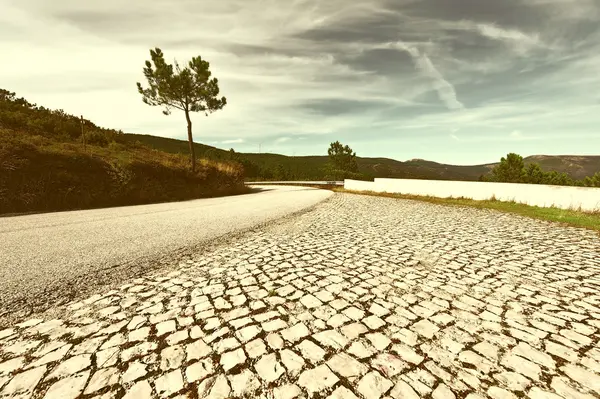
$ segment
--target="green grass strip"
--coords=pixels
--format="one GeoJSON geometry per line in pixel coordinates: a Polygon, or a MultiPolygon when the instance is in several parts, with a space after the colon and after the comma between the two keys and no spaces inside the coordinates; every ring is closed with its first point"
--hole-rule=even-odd
{"type": "Polygon", "coordinates": [[[575,227],[580,227],[600,232],[600,212],[590,212],[552,207],[541,207],[528,205],[510,201],[488,200],[476,200],[465,198],[444,198],[391,193],[380,193],[368,191],[354,191],[336,187],[332,191],[392,198],[416,200],[443,205],[452,206],[464,206],[482,209],[492,209],[503,212],[510,213],[541,220],[561,223],[567,225],[575,227]]]}

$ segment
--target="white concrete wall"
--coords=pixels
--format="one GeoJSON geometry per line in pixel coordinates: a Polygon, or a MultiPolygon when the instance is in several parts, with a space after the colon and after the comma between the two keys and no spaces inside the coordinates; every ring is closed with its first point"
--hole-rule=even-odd
{"type": "Polygon", "coordinates": [[[375,191],[375,187],[374,182],[354,180],[349,179],[345,179],[344,182],[344,189],[358,191],[375,191]]]}
{"type": "Polygon", "coordinates": [[[370,182],[351,180],[345,180],[345,188],[349,190],[382,192],[439,197],[444,198],[452,197],[454,198],[463,197],[478,200],[486,200],[494,196],[497,200],[508,201],[515,201],[521,203],[543,207],[554,206],[565,209],[581,209],[587,211],[600,211],[600,188],[541,185],[529,184],[453,181],[405,179],[398,179],[376,178],[374,182],[370,182]]]}

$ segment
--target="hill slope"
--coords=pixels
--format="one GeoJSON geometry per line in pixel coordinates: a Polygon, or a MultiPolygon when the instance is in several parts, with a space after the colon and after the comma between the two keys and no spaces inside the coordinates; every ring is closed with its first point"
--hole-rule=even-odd
{"type": "Polygon", "coordinates": [[[68,210],[174,201],[245,192],[247,188],[243,185],[243,168],[237,163],[200,160],[195,173],[190,170],[188,156],[154,149],[124,140],[122,132],[98,127],[90,121],[32,104],[10,92],[0,89],[0,214],[68,210]],[[82,124],[87,144],[82,143],[82,124]]]}
{"type": "MultiPolygon", "coordinates": [[[[357,157],[359,171],[367,177],[410,178],[452,180],[477,181],[481,175],[489,173],[498,162],[486,164],[468,166],[443,164],[420,159],[415,159],[404,162],[387,158],[367,158],[357,157]]],[[[328,161],[328,156],[303,156],[291,157],[283,155],[266,153],[240,153],[239,156],[247,160],[254,166],[254,170],[247,170],[246,179],[251,180],[265,177],[260,171],[273,170],[279,166],[284,169],[289,171],[289,178],[312,179],[322,179],[322,169],[328,161]]],[[[526,165],[533,162],[539,163],[544,171],[564,172],[576,179],[581,179],[587,176],[591,176],[600,170],[600,156],[579,156],[563,155],[559,156],[535,155],[524,158],[526,165]]],[[[133,142],[138,141],[146,145],[159,150],[172,153],[187,154],[189,150],[187,141],[173,139],[147,135],[131,134],[123,134],[124,139],[133,142]]],[[[197,155],[215,159],[227,159],[230,155],[229,151],[206,145],[195,143],[197,155]]]]}
{"type": "Polygon", "coordinates": [[[540,164],[542,169],[550,171],[554,170],[560,173],[564,172],[576,179],[580,179],[592,175],[600,170],[600,156],[583,156],[563,155],[557,156],[535,155],[524,158],[526,164],[534,162],[540,164]]]}
{"type": "MultiPolygon", "coordinates": [[[[448,165],[422,160],[414,160],[403,162],[387,158],[367,158],[357,157],[359,172],[369,178],[378,177],[401,178],[439,179],[450,180],[476,180],[483,174],[490,170],[484,165],[470,166],[462,166],[448,165]]],[[[289,179],[323,179],[323,169],[328,161],[328,156],[301,156],[291,157],[279,154],[263,153],[241,153],[237,156],[248,161],[246,165],[246,180],[252,180],[259,178],[269,178],[274,176],[266,176],[267,172],[281,168],[285,170],[289,179]]],[[[123,139],[132,143],[138,142],[161,151],[188,155],[189,149],[187,141],[147,135],[131,134],[124,134],[123,139]]],[[[195,142],[195,149],[198,156],[214,159],[228,159],[231,155],[229,151],[201,144],[195,142]]]]}

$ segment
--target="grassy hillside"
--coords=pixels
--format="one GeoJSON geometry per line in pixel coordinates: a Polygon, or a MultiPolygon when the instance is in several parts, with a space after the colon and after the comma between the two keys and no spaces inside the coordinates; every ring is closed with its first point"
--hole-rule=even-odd
{"type": "Polygon", "coordinates": [[[487,173],[488,170],[482,165],[466,166],[442,164],[430,161],[415,159],[403,162],[395,161],[386,159],[387,162],[392,161],[398,164],[398,174],[403,170],[406,170],[410,178],[440,179],[441,180],[458,180],[473,181],[478,180],[481,174],[487,173]],[[423,176],[421,177],[412,177],[414,176],[423,176]]]}
{"type": "MultiPolygon", "coordinates": [[[[66,114],[63,110],[51,110],[30,103],[5,90],[0,89],[0,214],[77,209],[171,201],[244,192],[243,180],[330,180],[326,167],[329,160],[327,156],[307,156],[291,157],[275,154],[238,153],[196,143],[196,155],[202,159],[195,174],[189,170],[187,141],[147,135],[128,134],[111,129],[101,128],[90,121],[66,114]],[[87,145],[81,144],[84,137],[87,145]]],[[[477,180],[497,164],[466,166],[447,165],[418,159],[402,162],[386,158],[358,158],[359,177],[367,179],[378,177],[462,180],[477,180]]],[[[526,163],[537,161],[545,171],[565,172],[576,178],[591,176],[600,169],[600,156],[533,156],[524,159],[526,163]]]]}
{"type": "Polygon", "coordinates": [[[575,156],[565,155],[557,156],[536,155],[532,156],[526,157],[524,159],[526,165],[533,162],[537,163],[545,170],[552,171],[556,171],[560,173],[566,173],[576,179],[581,179],[587,176],[591,176],[600,170],[600,156],[575,156]]]}
{"type": "Polygon", "coordinates": [[[123,139],[123,134],[117,131],[99,128],[90,121],[83,120],[87,144],[84,149],[81,134],[81,121],[76,117],[30,104],[23,99],[17,99],[13,93],[0,90],[0,214],[67,210],[164,202],[247,192],[243,184],[243,168],[237,163],[223,161],[201,160],[195,173],[190,172],[188,156],[159,150],[123,139]]]}
{"type": "MultiPolygon", "coordinates": [[[[477,181],[481,175],[488,173],[499,163],[468,166],[443,164],[420,159],[415,159],[403,162],[387,158],[365,158],[357,157],[359,171],[366,178],[380,177],[477,181]]],[[[275,177],[271,172],[279,168],[287,173],[287,179],[304,179],[308,180],[323,179],[323,169],[328,161],[328,156],[302,156],[292,157],[276,154],[241,153],[236,156],[247,161],[244,165],[246,169],[245,180],[269,179],[275,177]]],[[[544,171],[556,171],[560,173],[564,172],[576,179],[594,175],[600,168],[600,156],[553,156],[537,155],[524,158],[526,164],[533,162],[539,163],[544,171]]],[[[187,141],[147,135],[129,134],[123,134],[124,140],[131,142],[139,142],[162,151],[178,154],[187,154],[189,150],[187,141]]],[[[229,151],[201,144],[196,143],[196,153],[204,157],[219,160],[230,159],[231,155],[229,151]]]]}
{"type": "MultiPolygon", "coordinates": [[[[308,179],[319,179],[323,177],[322,169],[328,161],[326,157],[313,156],[303,157],[291,157],[275,154],[255,154],[251,153],[233,154],[229,151],[206,145],[194,143],[196,154],[201,157],[213,160],[239,161],[244,167],[245,180],[262,179],[291,179],[295,178],[308,179]],[[283,176],[276,176],[278,170],[282,172],[283,176]]],[[[161,151],[176,154],[189,154],[189,146],[187,141],[140,134],[123,134],[123,141],[131,143],[139,143],[161,151]]]]}
{"type": "MultiPolygon", "coordinates": [[[[555,171],[559,173],[565,173],[575,179],[582,179],[587,176],[591,176],[600,170],[600,156],[583,156],[561,155],[534,155],[523,158],[524,162],[526,166],[532,163],[538,163],[544,171],[555,171]]],[[[488,172],[500,163],[489,163],[481,166],[488,172]]]]}
{"type": "MultiPolygon", "coordinates": [[[[489,173],[493,167],[498,166],[498,162],[486,164],[469,166],[443,164],[420,159],[414,159],[404,162],[386,158],[365,158],[357,157],[359,171],[366,178],[383,177],[475,181],[479,180],[480,176],[489,173]]],[[[246,167],[245,180],[252,180],[274,178],[268,173],[279,168],[287,172],[287,179],[323,179],[323,169],[328,161],[328,156],[303,156],[291,157],[277,154],[263,153],[239,153],[237,157],[247,161],[244,166],[246,167]]],[[[538,163],[544,171],[566,173],[575,179],[581,179],[587,176],[591,176],[600,170],[600,156],[557,156],[535,155],[524,158],[525,164],[538,163]]],[[[139,142],[162,151],[179,154],[187,154],[189,150],[187,141],[173,139],[147,135],[131,134],[123,134],[124,140],[131,142],[139,142]]],[[[201,144],[196,143],[196,153],[211,159],[230,159],[231,155],[229,151],[201,144]]]]}
{"type": "MultiPolygon", "coordinates": [[[[357,157],[359,171],[366,179],[377,177],[456,180],[476,180],[483,174],[489,171],[484,165],[470,166],[461,166],[447,165],[421,160],[414,160],[403,162],[387,158],[365,158],[357,157]]],[[[277,154],[261,153],[241,153],[235,155],[245,161],[244,165],[246,170],[245,177],[246,181],[278,178],[274,174],[279,168],[285,176],[280,176],[285,179],[319,180],[324,178],[324,168],[328,161],[328,156],[303,156],[291,157],[277,154]]],[[[159,150],[179,154],[187,154],[189,149],[186,141],[147,135],[131,134],[123,134],[124,140],[134,143],[139,142],[159,150]]],[[[212,159],[230,159],[231,155],[229,151],[201,144],[195,143],[196,154],[212,159]]]]}
{"type": "MultiPolygon", "coordinates": [[[[125,143],[129,143],[133,144],[137,143],[142,144],[151,148],[174,154],[189,154],[189,146],[187,141],[186,141],[149,135],[131,134],[127,133],[122,135],[122,141],[125,143]]],[[[207,152],[213,152],[222,156],[226,155],[227,151],[210,146],[198,143],[194,143],[196,155],[203,158],[207,152]]]]}

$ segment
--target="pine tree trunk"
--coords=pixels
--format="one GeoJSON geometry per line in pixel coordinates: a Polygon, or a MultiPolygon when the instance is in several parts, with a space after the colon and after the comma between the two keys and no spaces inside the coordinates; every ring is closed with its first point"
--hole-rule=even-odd
{"type": "Polygon", "coordinates": [[[185,114],[187,122],[187,125],[188,139],[190,151],[192,168],[192,172],[195,173],[196,161],[194,144],[193,143],[192,128],[192,124],[188,110],[185,110],[185,114]]]}

